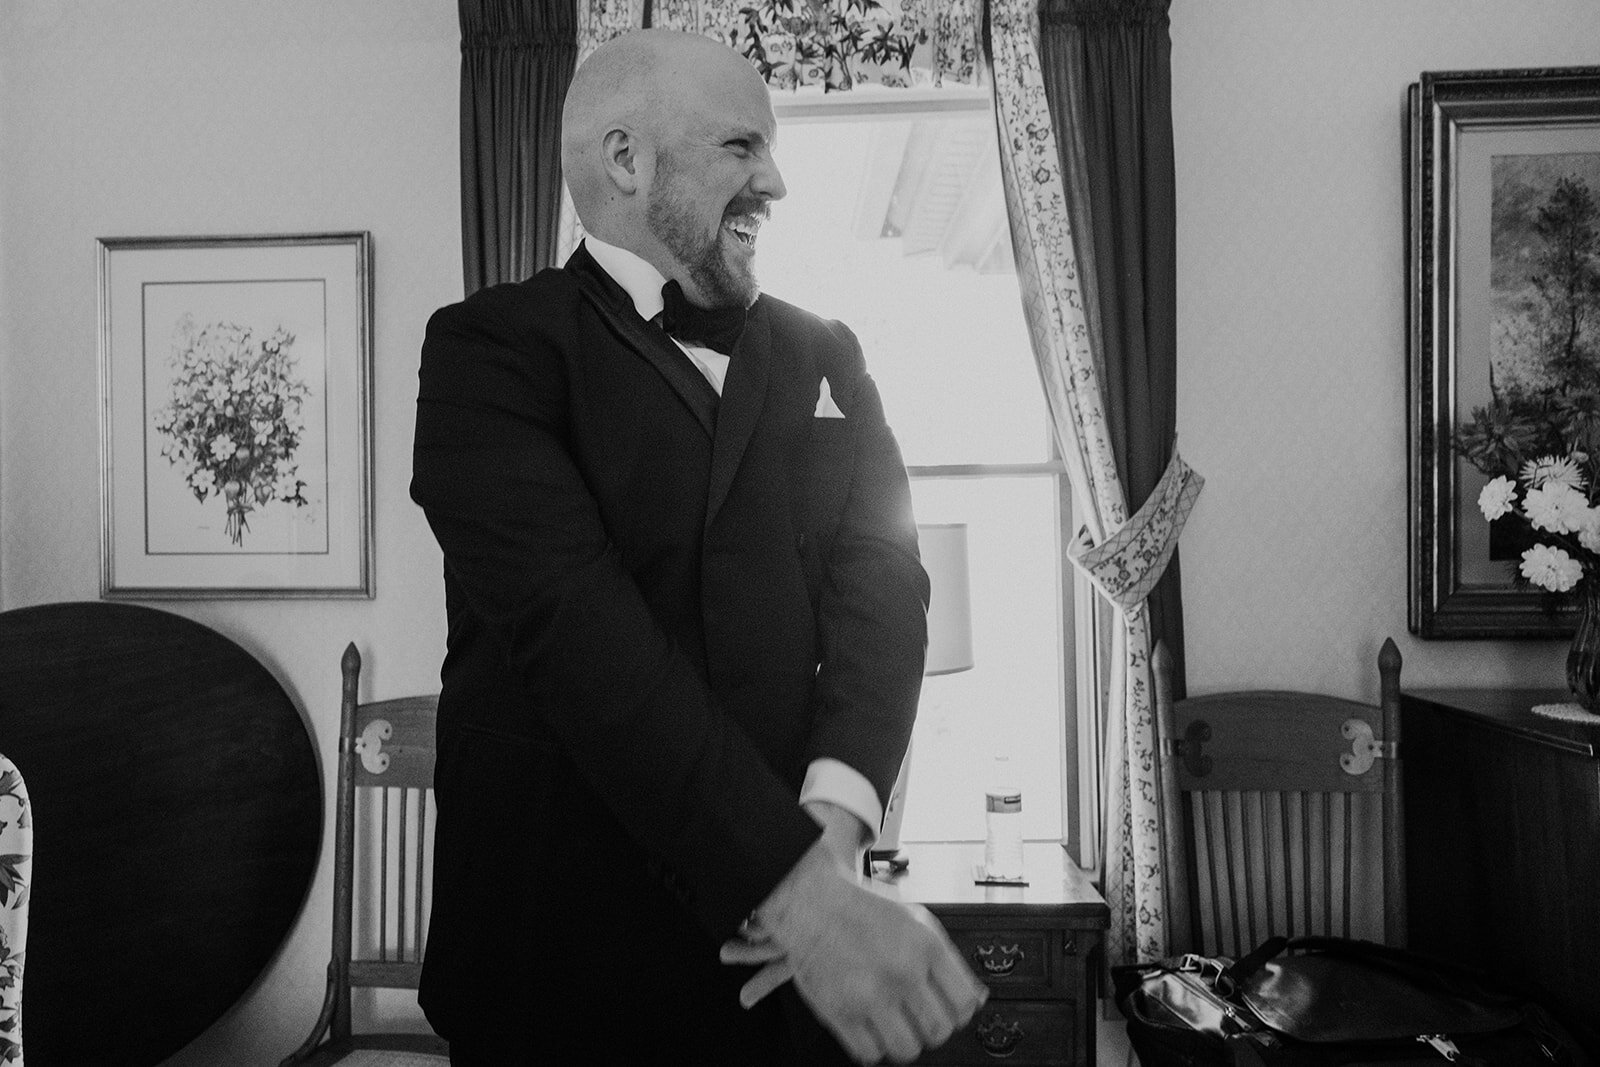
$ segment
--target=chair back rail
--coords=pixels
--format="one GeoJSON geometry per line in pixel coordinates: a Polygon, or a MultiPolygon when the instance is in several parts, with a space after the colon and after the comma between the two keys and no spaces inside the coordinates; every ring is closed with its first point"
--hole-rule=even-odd
{"type": "Polygon", "coordinates": [[[1357,892],[1382,885],[1382,938],[1390,944],[1404,944],[1403,866],[1399,863],[1399,654],[1391,639],[1379,655],[1381,700],[1377,706],[1326,695],[1285,691],[1238,691],[1174,700],[1171,657],[1159,643],[1153,657],[1159,726],[1164,856],[1168,871],[1169,948],[1240,956],[1271,935],[1321,934],[1349,937],[1356,933],[1357,892]],[[1365,845],[1377,838],[1377,860],[1365,845]]]}

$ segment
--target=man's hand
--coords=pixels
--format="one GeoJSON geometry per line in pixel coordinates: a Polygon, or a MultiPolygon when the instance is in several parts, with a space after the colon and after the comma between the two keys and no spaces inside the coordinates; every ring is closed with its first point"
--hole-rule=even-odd
{"type": "Polygon", "coordinates": [[[766,965],[741,991],[741,1003],[750,1006],[792,977],[802,998],[857,1063],[909,1062],[924,1050],[942,1045],[985,1002],[988,992],[963,961],[935,919],[925,909],[904,904],[843,871],[834,853],[820,839],[762,904],[743,938],[726,942],[720,955],[724,963],[766,965]]]}

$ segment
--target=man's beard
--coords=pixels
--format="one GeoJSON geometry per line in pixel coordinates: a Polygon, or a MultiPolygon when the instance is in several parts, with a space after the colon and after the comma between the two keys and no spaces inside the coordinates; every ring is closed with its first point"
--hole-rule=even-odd
{"type": "MultiPolygon", "coordinates": [[[[749,307],[759,294],[759,285],[748,263],[731,264],[722,247],[721,224],[709,238],[701,230],[703,223],[697,216],[690,186],[671,153],[663,152],[658,156],[656,175],[657,189],[647,205],[646,222],[651,232],[688,271],[689,277],[710,307],[749,307]]],[[[741,198],[727,208],[724,215],[766,214],[765,203],[757,198],[741,198]]]]}

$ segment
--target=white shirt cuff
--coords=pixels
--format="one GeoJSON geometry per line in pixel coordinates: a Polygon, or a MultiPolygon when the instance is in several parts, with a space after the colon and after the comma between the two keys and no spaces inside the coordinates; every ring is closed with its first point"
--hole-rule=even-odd
{"type": "Polygon", "coordinates": [[[800,805],[816,801],[830,802],[856,816],[866,828],[866,840],[870,842],[877,840],[881,828],[883,811],[875,789],[865,776],[844,762],[831,758],[818,758],[809,764],[799,797],[800,805]]]}

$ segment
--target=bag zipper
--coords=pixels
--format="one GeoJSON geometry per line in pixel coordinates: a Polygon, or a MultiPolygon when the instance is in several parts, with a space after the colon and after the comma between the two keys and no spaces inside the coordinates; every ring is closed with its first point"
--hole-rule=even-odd
{"type": "Polygon", "coordinates": [[[1430,1046],[1446,1060],[1452,1062],[1457,1061],[1461,1055],[1459,1047],[1444,1034],[1423,1034],[1417,1036],[1416,1040],[1430,1046]]]}
{"type": "Polygon", "coordinates": [[[1184,979],[1192,990],[1208,1001],[1242,1033],[1253,1033],[1259,1030],[1259,1024],[1252,1012],[1247,1016],[1237,1005],[1226,999],[1233,983],[1226,974],[1223,963],[1217,960],[1191,953],[1181,957],[1172,971],[1184,979]],[[1207,977],[1207,970],[1215,972],[1211,977],[1207,977]]]}

